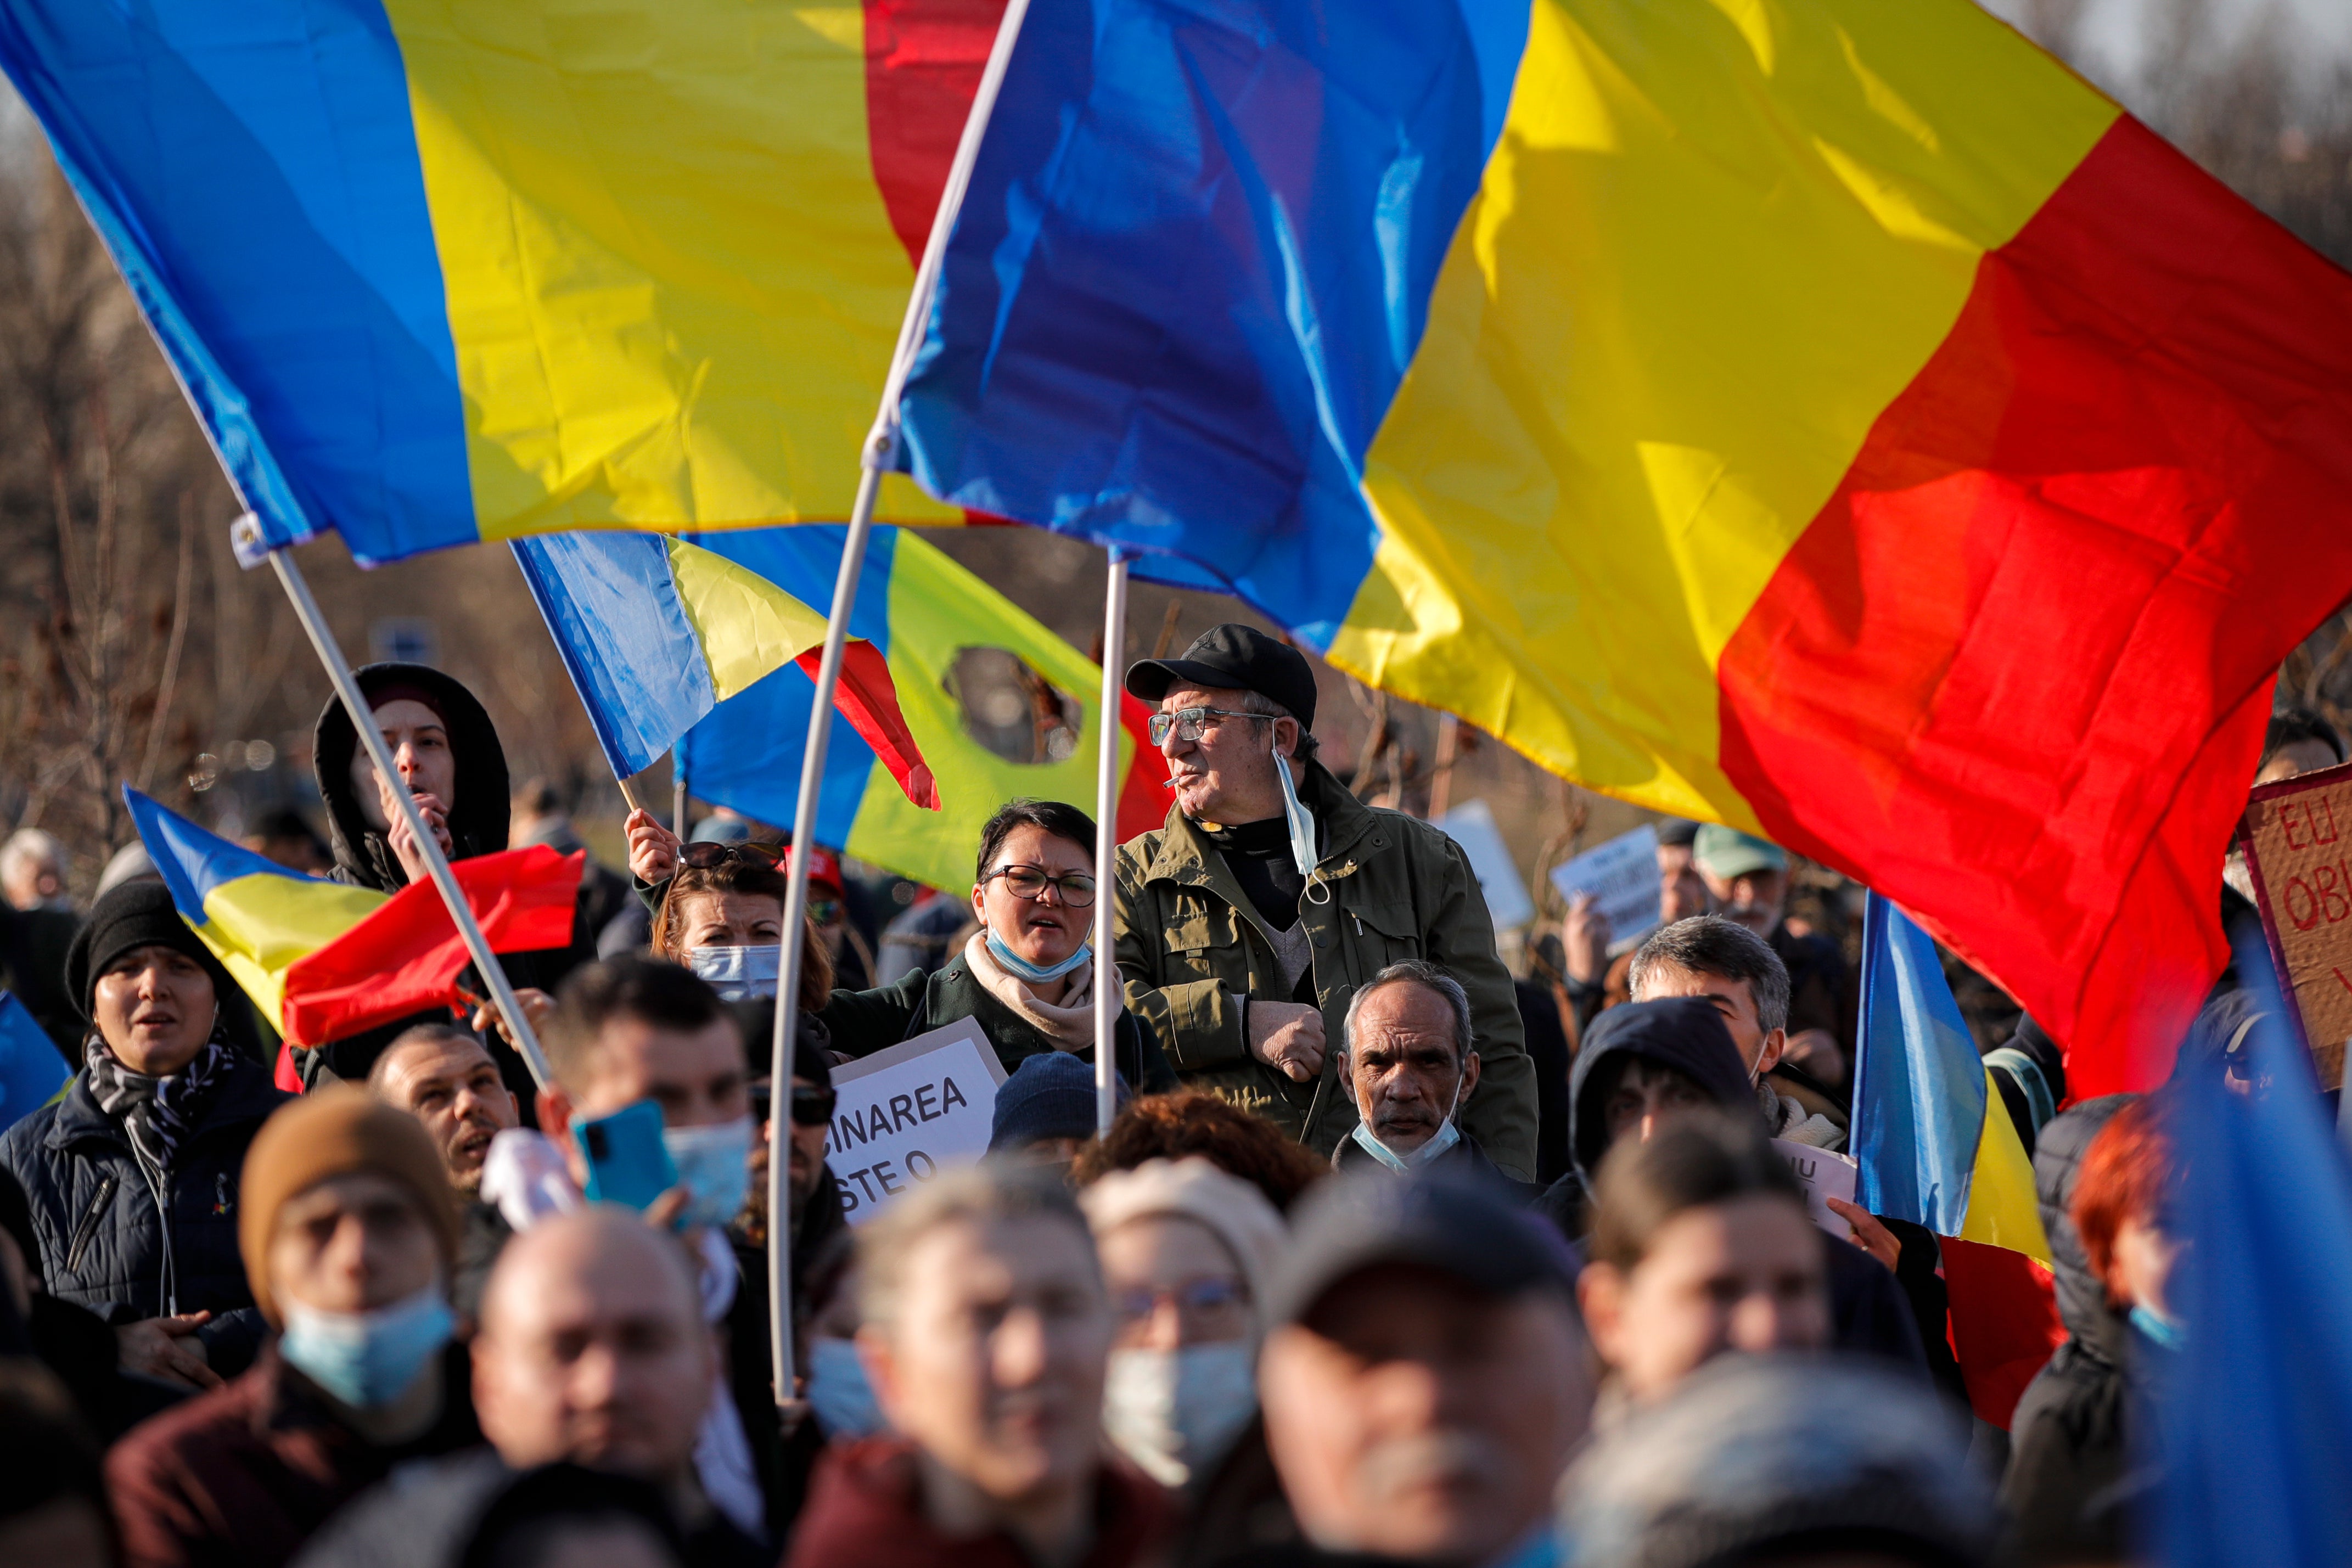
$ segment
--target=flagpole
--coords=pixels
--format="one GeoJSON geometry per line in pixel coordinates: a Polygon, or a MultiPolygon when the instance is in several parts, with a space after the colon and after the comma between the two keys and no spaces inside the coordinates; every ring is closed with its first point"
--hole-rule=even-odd
{"type": "MultiPolygon", "coordinates": [[[[427,870],[533,1079],[542,1091],[554,1087],[554,1079],[545,1055],[433,831],[426,825],[383,733],[288,546],[268,549],[267,557],[331,681],[378,775],[383,780],[426,863],[427,870]]],[[[258,521],[249,511],[232,527],[232,537],[245,549],[257,546],[258,521]]]]}
{"type": "Polygon", "coordinates": [[[1119,721],[1129,572],[1126,553],[1115,544],[1108,549],[1097,737],[1097,774],[1096,855],[1097,892],[1094,918],[1095,976],[1094,1020],[1097,1137],[1108,1137],[1116,1113],[1115,1031],[1121,1007],[1121,990],[1113,947],[1115,857],[1118,841],[1117,831],[1119,721]]]}
{"type": "Polygon", "coordinates": [[[791,1332],[791,1223],[783,1126],[790,1096],[807,904],[808,846],[813,844],[837,683],[882,476],[898,457],[900,398],[929,315],[948,243],[1029,1],[1009,0],[962,131],[915,277],[872,427],[861,448],[859,479],[845,537],[817,674],[793,822],[771,1059],[771,1103],[767,1257],[770,1295],[771,1350],[774,1399],[788,1432],[796,1426],[805,1407],[795,1396],[795,1370],[791,1332]]]}

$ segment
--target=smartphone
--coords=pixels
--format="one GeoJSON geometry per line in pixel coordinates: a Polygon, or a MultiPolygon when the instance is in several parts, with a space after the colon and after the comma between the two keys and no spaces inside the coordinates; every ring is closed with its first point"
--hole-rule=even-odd
{"type": "Polygon", "coordinates": [[[676,1167],[663,1140],[663,1124],[659,1106],[650,1099],[638,1101],[607,1115],[572,1124],[588,1167],[586,1196],[591,1201],[614,1203],[641,1211],[678,1182],[676,1167]]]}

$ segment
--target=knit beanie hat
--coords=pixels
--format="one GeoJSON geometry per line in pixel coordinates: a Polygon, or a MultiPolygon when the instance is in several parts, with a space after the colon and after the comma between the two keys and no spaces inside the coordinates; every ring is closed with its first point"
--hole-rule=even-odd
{"type": "Polygon", "coordinates": [[[94,984],[110,964],[126,953],[142,946],[163,946],[187,955],[213,975],[217,1000],[226,1007],[235,997],[234,986],[215,958],[181,916],[167,885],[160,880],[141,880],[120,884],[100,896],[68,950],[65,977],[71,999],[86,1019],[94,1017],[94,984]]]}
{"type": "Polygon", "coordinates": [[[434,1231],[446,1270],[454,1268],[459,1239],[460,1220],[456,1197],[438,1154],[418,1121],[348,1084],[337,1084],[310,1093],[273,1113],[250,1145],[240,1182],[238,1232],[240,1250],[256,1301],[273,1326],[282,1322],[271,1292],[267,1257],[279,1210],[287,1202],[327,1178],[360,1171],[382,1176],[406,1187],[434,1231]]]}
{"type": "MultiPolygon", "coordinates": [[[[1062,1137],[1091,1139],[1097,1131],[1096,1089],[1093,1064],[1069,1052],[1055,1050],[1026,1057],[996,1092],[989,1150],[991,1154],[1018,1150],[1043,1140],[1062,1137]]],[[[1118,1100],[1127,1099],[1123,1080],[1118,1082],[1118,1100]]]]}
{"type": "Polygon", "coordinates": [[[1108,1172],[1078,1194],[1078,1202],[1097,1239],[1135,1219],[1172,1215],[1193,1220],[1207,1228],[1234,1254],[1251,1291],[1254,1314],[1262,1314],[1268,1281],[1287,1238],[1286,1223],[1256,1186],[1222,1170],[1204,1156],[1190,1155],[1179,1159],[1153,1158],[1131,1169],[1108,1172]]]}

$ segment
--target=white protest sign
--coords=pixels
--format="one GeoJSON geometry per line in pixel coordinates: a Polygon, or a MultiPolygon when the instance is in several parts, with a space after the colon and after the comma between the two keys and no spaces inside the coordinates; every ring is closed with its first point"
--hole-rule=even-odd
{"type": "Polygon", "coordinates": [[[1552,869],[1550,879],[1564,900],[1573,901],[1579,894],[1591,894],[1609,924],[1612,954],[1628,950],[1660,922],[1660,880],[1656,856],[1657,841],[1654,827],[1645,825],[1603,843],[1552,869]]]}
{"type": "Polygon", "coordinates": [[[1784,1140],[1775,1139],[1770,1140],[1772,1150],[1787,1163],[1804,1189],[1808,1213],[1815,1224],[1840,1239],[1851,1241],[1853,1233],[1850,1222],[1829,1208],[1825,1200],[1832,1197],[1850,1204],[1854,1198],[1858,1169],[1856,1162],[1847,1156],[1784,1140]]]}
{"type": "Polygon", "coordinates": [[[1472,800],[1444,813],[1436,822],[1463,850],[1477,880],[1496,929],[1505,930],[1530,923],[1537,911],[1488,805],[1481,800],[1472,800]]]}
{"type": "Polygon", "coordinates": [[[837,1103],[826,1141],[825,1162],[843,1195],[849,1223],[862,1225],[892,1198],[946,1169],[976,1163],[989,1146],[995,1092],[1005,1076],[993,1050],[972,1019],[968,1018],[832,1070],[837,1103]]]}

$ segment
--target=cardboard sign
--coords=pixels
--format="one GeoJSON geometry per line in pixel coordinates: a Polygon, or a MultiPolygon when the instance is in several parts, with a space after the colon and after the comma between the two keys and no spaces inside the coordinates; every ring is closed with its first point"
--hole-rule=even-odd
{"type": "Polygon", "coordinates": [[[977,1162],[989,1146],[995,1092],[1005,1076],[993,1049],[972,1019],[968,1018],[832,1070],[837,1102],[826,1141],[825,1162],[842,1193],[848,1220],[854,1227],[868,1220],[893,1198],[947,1169],[977,1162]]]}
{"type": "Polygon", "coordinates": [[[2244,852],[2270,947],[2325,1090],[2342,1086],[2347,1039],[2352,1039],[2352,764],[2309,773],[2254,789],[2239,827],[2238,843],[2244,852]]]}
{"type": "Polygon", "coordinates": [[[1535,918],[1536,908],[1489,807],[1484,800],[1473,800],[1446,812],[1436,822],[1462,849],[1480,886],[1493,925],[1499,931],[1526,925],[1535,918]]]}
{"type": "Polygon", "coordinates": [[[1804,1189],[1808,1213],[1817,1226],[1842,1240],[1852,1240],[1853,1231],[1850,1223],[1827,1207],[1826,1199],[1833,1197],[1843,1202],[1853,1202],[1858,1172],[1857,1163],[1849,1157],[1821,1149],[1775,1138],[1769,1142],[1774,1152],[1786,1161],[1804,1189]]]}
{"type": "Polygon", "coordinates": [[[1656,859],[1657,841],[1654,827],[1645,825],[1610,841],[1552,869],[1549,878],[1565,901],[1588,893],[1596,898],[1599,911],[1609,922],[1612,956],[1629,950],[1659,924],[1660,913],[1660,876],[1656,859]]]}

